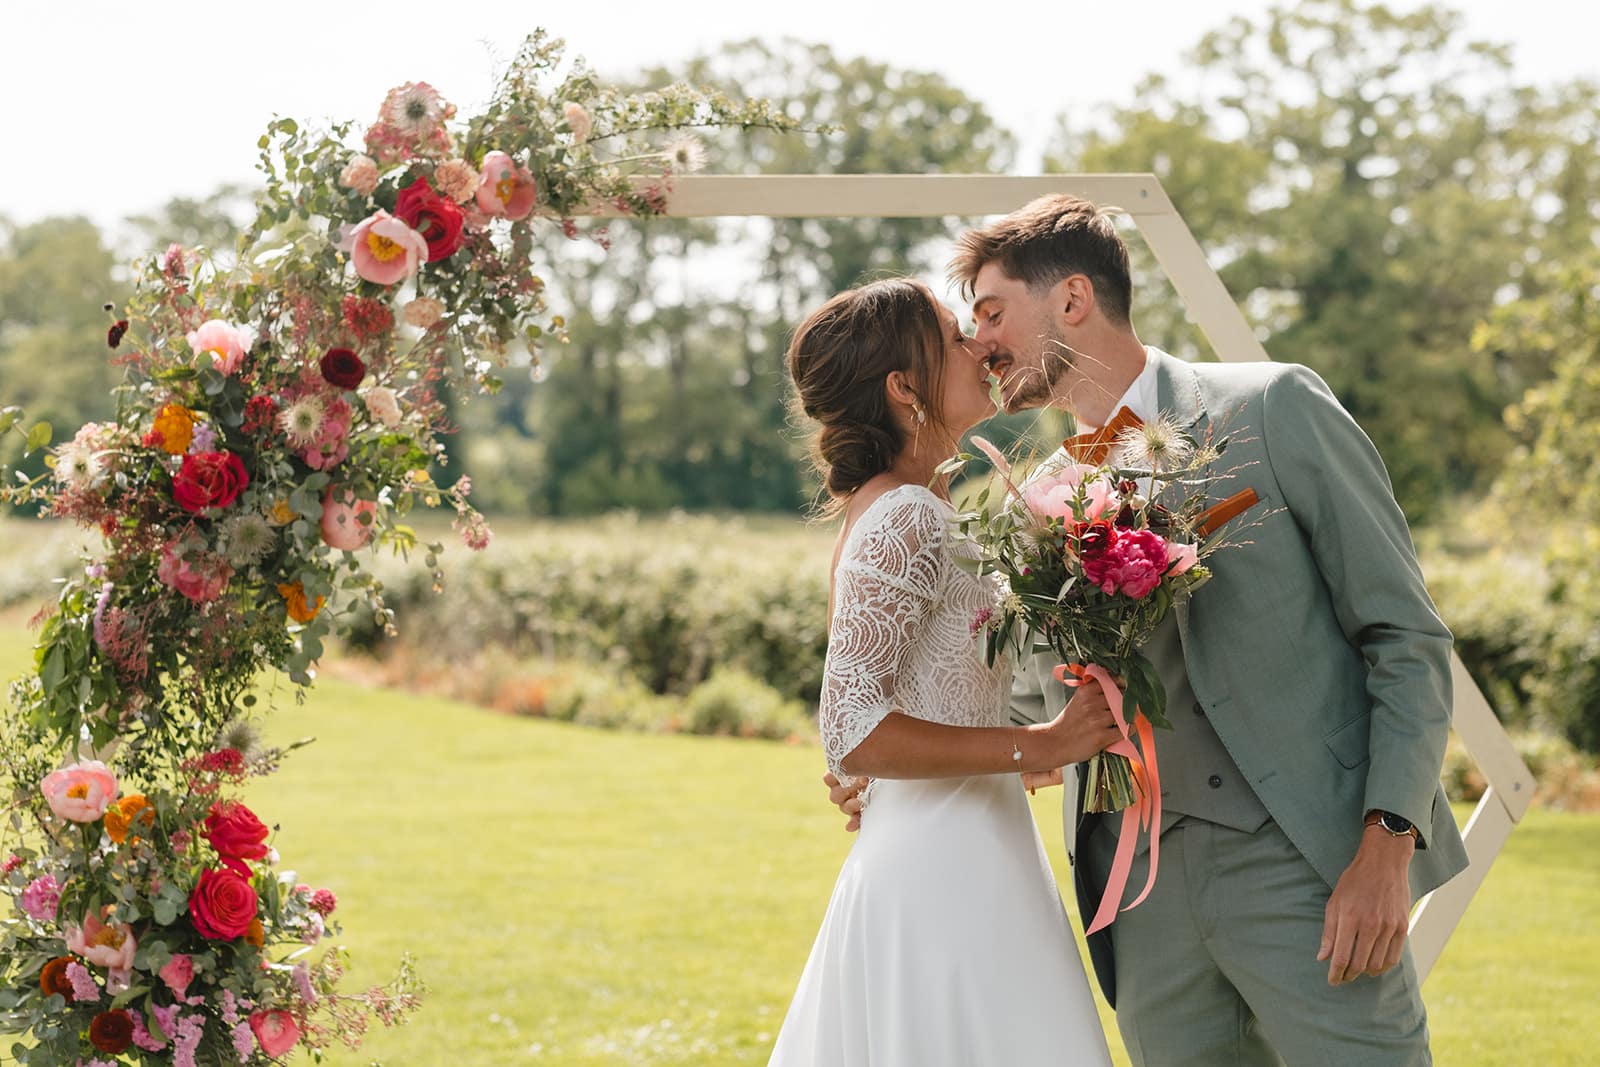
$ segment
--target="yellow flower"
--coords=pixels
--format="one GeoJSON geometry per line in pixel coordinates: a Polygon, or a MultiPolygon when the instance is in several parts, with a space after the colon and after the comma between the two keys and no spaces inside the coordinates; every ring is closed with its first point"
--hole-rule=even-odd
{"type": "Polygon", "coordinates": [[[171,455],[181,455],[187,451],[192,441],[195,419],[193,412],[180,404],[170,403],[163,406],[156,414],[153,427],[157,445],[171,455]]]}
{"type": "Polygon", "coordinates": [[[294,521],[299,516],[290,505],[286,497],[278,497],[266,515],[274,526],[284,526],[294,521]]]}
{"type": "Polygon", "coordinates": [[[308,602],[302,582],[297,581],[292,583],[279,584],[277,588],[280,594],[285,600],[289,617],[297,623],[306,623],[315,618],[324,602],[324,597],[318,596],[313,604],[308,602]]]}

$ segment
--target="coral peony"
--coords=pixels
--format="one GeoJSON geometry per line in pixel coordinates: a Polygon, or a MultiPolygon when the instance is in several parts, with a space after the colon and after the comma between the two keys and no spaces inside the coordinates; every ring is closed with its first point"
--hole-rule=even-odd
{"type": "Polygon", "coordinates": [[[1174,575],[1184,574],[1198,562],[1198,550],[1196,546],[1190,544],[1168,543],[1168,573],[1174,575]]]}
{"type": "Polygon", "coordinates": [[[65,928],[65,942],[70,951],[96,965],[115,971],[131,968],[137,947],[132,928],[128,923],[106,924],[91,913],[86,913],[81,926],[69,925],[65,928]]]}
{"type": "Polygon", "coordinates": [[[380,209],[357,226],[350,237],[352,258],[357,274],[365,280],[382,285],[393,285],[414,275],[429,253],[428,245],[422,236],[403,221],[380,209]]]}
{"type": "Polygon", "coordinates": [[[358,500],[351,491],[330,487],[324,492],[322,517],[320,524],[323,541],[335,549],[353,551],[367,544],[373,533],[371,521],[363,522],[360,517],[374,515],[377,509],[376,501],[358,500]]]}
{"type": "Polygon", "coordinates": [[[476,205],[487,215],[517,220],[527,217],[537,202],[537,191],[531,172],[525,167],[518,164],[505,152],[493,151],[486,155],[482,169],[482,179],[477,192],[476,205]]]}
{"type": "Polygon", "coordinates": [[[254,1012],[249,1017],[249,1024],[263,1051],[270,1057],[276,1058],[288,1052],[300,1039],[300,1031],[293,1017],[289,1012],[280,1010],[254,1012]]]}
{"type": "Polygon", "coordinates": [[[117,793],[117,779],[105,764],[99,761],[81,761],[50,773],[41,781],[41,789],[51,810],[58,816],[78,823],[88,823],[101,818],[117,793]]]}
{"type": "Polygon", "coordinates": [[[232,375],[239,369],[251,343],[248,330],[213,318],[185,336],[195,354],[209,353],[217,370],[226,375],[232,375]]]}
{"type": "Polygon", "coordinates": [[[163,967],[159,970],[158,975],[171,991],[179,998],[184,997],[187,989],[194,976],[194,968],[191,955],[181,953],[174,953],[163,967]]]}

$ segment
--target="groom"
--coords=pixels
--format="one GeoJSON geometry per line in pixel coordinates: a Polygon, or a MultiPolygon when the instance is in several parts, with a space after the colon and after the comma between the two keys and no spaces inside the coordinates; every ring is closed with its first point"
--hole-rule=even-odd
{"type": "MultiPolygon", "coordinates": [[[[1210,492],[1244,510],[1227,526],[1244,542],[1207,558],[1215,576],[1172,614],[1143,651],[1162,674],[1175,731],[1157,733],[1165,811],[1156,885],[1148,898],[1089,940],[1094,967],[1135,1064],[1421,1064],[1430,1062],[1425,1011],[1405,938],[1411,904],[1466,866],[1465,853],[1439,780],[1451,711],[1450,636],[1431,604],[1382,462],[1370,442],[1317,376],[1304,367],[1273,363],[1188,364],[1140,342],[1133,328],[1128,252],[1109,215],[1081,198],[1051,195],[961,239],[950,273],[972,297],[978,341],[988,347],[1007,411],[1061,405],[1088,431],[1166,415],[1197,438],[1209,425],[1231,439],[1210,492]]],[[[1095,914],[1115,850],[1120,817],[1079,816],[1081,799],[1067,791],[1064,818],[1082,915],[1095,914]]],[[[1018,670],[1012,710],[1019,720],[1047,721],[1068,699],[1043,656],[1018,670]]],[[[1100,460],[1109,431],[1067,441],[1065,455],[1091,463],[1100,460]]],[[[1149,851],[1141,846],[1128,883],[1127,901],[1144,885],[1149,851]]]]}

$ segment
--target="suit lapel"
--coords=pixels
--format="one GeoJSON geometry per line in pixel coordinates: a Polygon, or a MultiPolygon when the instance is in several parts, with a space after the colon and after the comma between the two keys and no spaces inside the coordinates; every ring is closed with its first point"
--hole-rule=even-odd
{"type": "MultiPolygon", "coordinates": [[[[1157,395],[1159,413],[1169,417],[1186,432],[1197,437],[1204,432],[1208,414],[1201,392],[1198,376],[1190,365],[1158,349],[1149,348],[1150,357],[1156,361],[1157,395]]],[[[1182,646],[1187,650],[1188,640],[1189,605],[1187,598],[1182,598],[1173,607],[1182,646]]]]}

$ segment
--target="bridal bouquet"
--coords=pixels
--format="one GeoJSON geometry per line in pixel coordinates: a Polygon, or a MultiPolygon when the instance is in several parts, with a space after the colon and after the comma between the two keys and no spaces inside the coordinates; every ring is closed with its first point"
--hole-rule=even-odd
{"type": "MultiPolygon", "coordinates": [[[[427,82],[406,83],[387,94],[373,123],[311,130],[280,117],[259,141],[266,184],[235,262],[175,246],[136,265],[136,296],[110,323],[105,344],[126,373],[110,421],[86,424],[52,449],[52,427],[0,406],[0,433],[19,432],[46,470],[6,477],[0,499],[96,530],[103,539],[40,616],[34,671],[12,685],[0,746],[15,841],[0,880],[17,913],[0,920],[0,1030],[30,1036],[13,1051],[19,1063],[76,1065],[131,1056],[142,1064],[268,1063],[298,1043],[312,1050],[358,1038],[369,1014],[392,1023],[416,998],[408,969],[393,989],[338,995],[339,951],[307,957],[327,932],[332,894],[309,891],[277,867],[263,824],[225,791],[276,766],[281,754],[250,741],[257,679],[270,670],[308,687],[328,636],[355,616],[393,621],[358,551],[383,544],[405,555],[420,547],[406,516],[414,507],[448,505],[469,548],[486,548],[491,531],[469,502],[470,481],[434,482],[450,427],[447,398],[495,388],[513,343],[531,351],[564,332],[531,261],[541,232],[579,237],[575,215],[660,213],[672,178],[701,158],[679,132],[692,126],[795,127],[763,101],[739,102],[681,85],[632,96],[603,85],[581,64],[562,68],[560,41],[530,37],[485,112],[467,121],[427,82]]],[[[439,543],[424,552],[437,586],[439,543]]]]}
{"type": "MultiPolygon", "coordinates": [[[[996,466],[1005,484],[1004,500],[994,504],[985,488],[973,510],[956,516],[958,535],[975,543],[970,565],[982,573],[1000,573],[1009,591],[997,610],[973,621],[974,635],[981,634],[990,664],[1008,648],[1023,658],[1047,650],[1060,658],[1057,677],[1069,686],[1097,683],[1112,700],[1125,740],[1087,762],[1084,805],[1086,814],[1127,809],[1152,792],[1146,768],[1155,766],[1152,726],[1171,728],[1165,716],[1166,691],[1151,662],[1138,651],[1175,605],[1210,578],[1202,560],[1219,546],[1208,540],[1207,473],[1227,442],[1198,444],[1165,419],[1125,431],[1101,464],[1047,463],[1020,487],[1011,480],[1011,466],[992,445],[980,438],[974,440],[996,466]],[[1134,713],[1124,721],[1121,710],[1123,690],[1134,713]],[[1139,735],[1142,751],[1134,750],[1129,734],[1139,735]]],[[[953,468],[972,458],[963,454],[947,465],[953,468]]]]}

